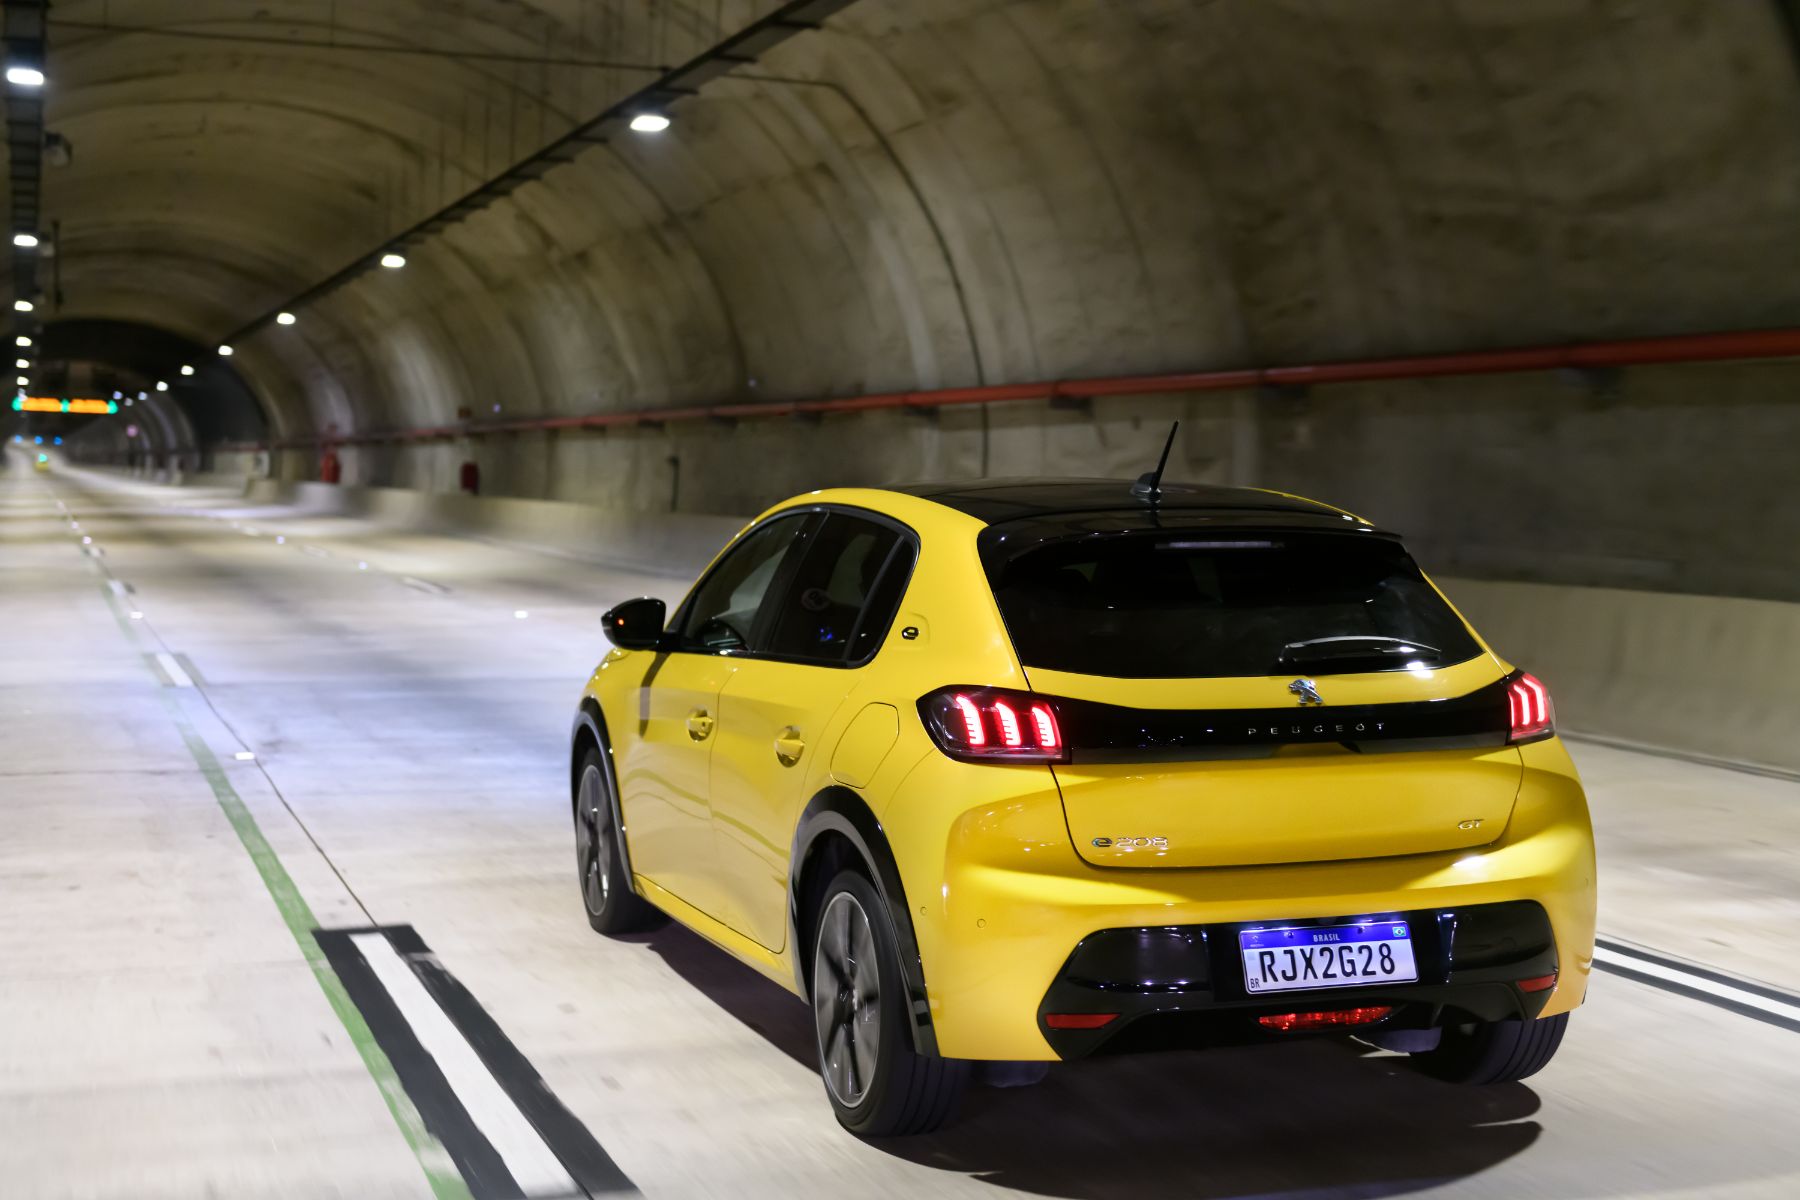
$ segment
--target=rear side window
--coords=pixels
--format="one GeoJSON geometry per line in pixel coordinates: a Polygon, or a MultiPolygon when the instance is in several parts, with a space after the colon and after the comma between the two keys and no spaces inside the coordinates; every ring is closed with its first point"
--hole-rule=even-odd
{"type": "Polygon", "coordinates": [[[846,665],[864,660],[880,645],[893,618],[913,564],[912,541],[891,525],[832,511],[811,543],[798,569],[778,603],[768,642],[758,650],[777,657],[846,665]]]}
{"type": "Polygon", "coordinates": [[[990,567],[990,581],[1016,651],[1025,666],[1103,676],[1134,678],[1195,678],[1348,673],[1449,665],[1476,656],[1480,647],[1402,548],[1387,538],[1350,533],[1299,532],[1220,538],[1189,534],[1099,536],[1054,542],[990,567]]]}

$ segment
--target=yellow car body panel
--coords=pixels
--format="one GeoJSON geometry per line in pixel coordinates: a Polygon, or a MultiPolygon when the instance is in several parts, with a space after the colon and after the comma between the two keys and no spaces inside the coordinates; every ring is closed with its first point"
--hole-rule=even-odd
{"type": "Polygon", "coordinates": [[[918,699],[947,686],[1008,688],[1131,708],[1262,709],[1293,705],[1293,721],[1330,721],[1339,706],[1433,701],[1501,681],[1512,668],[1489,649],[1453,667],[1322,676],[1325,706],[1295,706],[1288,676],[1217,679],[1116,679],[1023,667],[1008,636],[975,540],[988,523],[922,496],[871,489],[835,489],[794,498],[761,515],[828,506],[881,514],[917,536],[917,561],[886,637],[869,663],[848,669],[650,650],[613,651],[586,685],[603,716],[619,780],[624,832],[639,893],[785,987],[801,992],[803,951],[787,934],[796,821],[821,788],[848,789],[878,822],[905,894],[892,902],[912,925],[938,1054],[966,1059],[1041,1060],[1059,1057],[1039,1026],[1039,1007],[1073,949],[1088,934],[1107,929],[1330,918],[1528,900],[1542,904],[1553,932],[1559,976],[1540,1016],[1565,1013],[1583,1001],[1593,960],[1596,870],[1586,801],[1575,768],[1557,738],[1479,749],[1365,755],[1330,746],[1291,746],[1256,761],[1097,764],[969,763],[942,753],[919,717],[918,699]],[[688,741],[681,722],[709,694],[715,725],[705,742],[688,741]],[[1087,843],[1104,820],[1126,841],[1147,834],[1150,844],[1103,854],[1087,843]],[[710,747],[704,771],[683,751],[710,747]]]}

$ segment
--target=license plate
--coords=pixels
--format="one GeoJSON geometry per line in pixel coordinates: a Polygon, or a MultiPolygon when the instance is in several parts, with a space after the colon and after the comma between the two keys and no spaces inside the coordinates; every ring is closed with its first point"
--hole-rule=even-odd
{"type": "Polygon", "coordinates": [[[1415,981],[1418,977],[1409,927],[1404,920],[1347,925],[1274,928],[1242,931],[1239,936],[1247,992],[1253,994],[1415,981]]]}

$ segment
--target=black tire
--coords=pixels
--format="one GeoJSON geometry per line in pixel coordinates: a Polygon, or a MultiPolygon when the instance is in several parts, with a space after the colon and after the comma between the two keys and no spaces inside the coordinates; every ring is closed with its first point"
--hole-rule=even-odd
{"type": "Polygon", "coordinates": [[[1418,1068],[1441,1081],[1464,1085],[1485,1086],[1519,1081],[1537,1073],[1549,1063],[1567,1032],[1568,1013],[1534,1020],[1508,1020],[1447,1027],[1437,1048],[1411,1055],[1418,1068]]]}
{"type": "Polygon", "coordinates": [[[861,1137],[904,1136],[941,1129],[954,1115],[968,1080],[968,1062],[920,1055],[912,1049],[907,995],[892,928],[877,891],[862,873],[849,868],[836,875],[822,892],[812,925],[809,974],[822,1079],[836,1116],[845,1129],[861,1137]]]}
{"type": "Polygon", "coordinates": [[[579,884],[589,924],[596,931],[611,935],[649,930],[662,924],[667,917],[631,890],[613,804],[613,785],[610,770],[595,747],[588,747],[577,775],[573,804],[579,884]]]}

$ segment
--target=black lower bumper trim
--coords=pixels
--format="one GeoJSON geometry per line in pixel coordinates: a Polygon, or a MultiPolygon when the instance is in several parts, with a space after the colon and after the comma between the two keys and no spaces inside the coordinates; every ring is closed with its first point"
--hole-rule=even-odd
{"type": "Polygon", "coordinates": [[[1401,911],[1280,922],[1295,927],[1338,925],[1366,920],[1405,920],[1411,927],[1418,982],[1332,988],[1254,995],[1246,991],[1236,935],[1251,925],[1227,924],[1109,929],[1090,934],[1079,943],[1038,1006],[1039,1029],[1065,1060],[1099,1054],[1197,1048],[1283,1040],[1306,1035],[1269,1030],[1257,1018],[1272,1014],[1382,1006],[1393,1010],[1367,1030],[1418,1029],[1477,1021],[1536,1018],[1550,995],[1548,988],[1526,992],[1518,983],[1555,975],[1558,965],[1553,933],[1542,906],[1531,900],[1455,908],[1401,911]],[[1052,1014],[1117,1014],[1098,1028],[1053,1027],[1047,1020],[1052,1014]]]}

